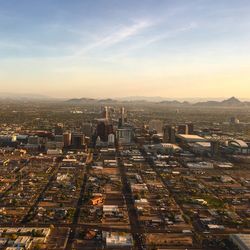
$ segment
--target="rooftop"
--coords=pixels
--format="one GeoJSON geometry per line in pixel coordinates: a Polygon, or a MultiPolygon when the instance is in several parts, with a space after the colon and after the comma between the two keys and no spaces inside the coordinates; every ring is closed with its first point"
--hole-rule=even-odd
{"type": "Polygon", "coordinates": [[[205,141],[205,138],[201,137],[197,135],[182,134],[178,134],[177,137],[184,140],[199,141],[205,141]]]}

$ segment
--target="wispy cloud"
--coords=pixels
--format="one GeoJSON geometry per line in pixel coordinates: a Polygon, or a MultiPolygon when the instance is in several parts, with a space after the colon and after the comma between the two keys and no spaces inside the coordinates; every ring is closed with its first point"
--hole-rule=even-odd
{"type": "Polygon", "coordinates": [[[175,37],[183,33],[196,29],[198,27],[197,23],[193,22],[182,27],[171,30],[168,31],[160,35],[154,37],[145,41],[144,46],[146,46],[156,42],[170,38],[175,37]]]}
{"type": "Polygon", "coordinates": [[[101,48],[112,46],[116,44],[121,43],[135,36],[146,29],[154,25],[153,22],[146,20],[139,20],[141,21],[136,21],[136,22],[129,26],[122,26],[122,27],[111,34],[99,38],[98,40],[91,44],[81,49],[76,52],[75,56],[78,56],[83,55],[93,49],[100,47],[103,47],[101,48]]]}
{"type": "Polygon", "coordinates": [[[141,39],[139,43],[138,43],[134,45],[123,48],[122,52],[117,54],[113,54],[110,56],[106,58],[103,59],[107,61],[113,62],[121,58],[121,57],[125,57],[129,55],[130,52],[133,52],[137,50],[144,49],[149,46],[155,43],[174,38],[181,35],[185,33],[193,30],[197,28],[198,28],[198,24],[196,22],[192,22],[188,24],[181,27],[173,28],[175,29],[170,29],[158,35],[147,37],[149,38],[144,37],[143,42],[141,39]]]}

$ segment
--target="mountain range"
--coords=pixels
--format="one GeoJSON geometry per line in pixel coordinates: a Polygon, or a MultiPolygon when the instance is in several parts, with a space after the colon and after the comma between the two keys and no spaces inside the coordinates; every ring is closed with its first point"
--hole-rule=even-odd
{"type": "Polygon", "coordinates": [[[160,97],[157,96],[153,97],[133,96],[129,97],[117,98],[107,98],[103,99],[91,98],[75,98],[71,99],[61,98],[55,98],[42,95],[34,94],[18,94],[0,93],[0,99],[9,100],[33,100],[33,101],[37,100],[50,101],[48,100],[54,101],[63,102],[74,105],[83,104],[102,104],[111,105],[117,103],[146,104],[162,105],[166,106],[185,107],[191,106],[198,107],[250,107],[250,100],[246,100],[246,99],[242,101],[235,97],[232,97],[228,99],[223,100],[222,98],[211,99],[205,98],[194,98],[176,99],[160,97]]]}
{"type": "Polygon", "coordinates": [[[185,106],[206,107],[250,107],[250,102],[246,101],[241,101],[235,97],[231,97],[231,98],[225,100],[219,101],[210,101],[196,102],[194,103],[186,101],[171,100],[155,101],[151,101],[145,100],[142,98],[137,98],[139,99],[133,98],[128,99],[130,100],[122,99],[118,99],[120,100],[114,99],[103,99],[83,98],[76,98],[68,100],[65,102],[72,104],[81,104],[93,102],[94,103],[101,103],[106,104],[119,103],[151,103],[164,105],[169,106],[185,106]]]}

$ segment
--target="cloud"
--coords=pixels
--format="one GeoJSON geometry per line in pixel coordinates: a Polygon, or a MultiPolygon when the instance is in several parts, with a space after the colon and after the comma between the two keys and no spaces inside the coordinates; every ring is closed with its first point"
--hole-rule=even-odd
{"type": "Polygon", "coordinates": [[[144,42],[145,46],[163,40],[170,38],[175,37],[181,34],[192,30],[198,27],[197,23],[193,22],[191,23],[189,23],[189,24],[179,28],[172,30],[169,31],[164,34],[157,36],[154,37],[144,42]]]}
{"type": "Polygon", "coordinates": [[[113,54],[103,59],[110,62],[115,62],[116,60],[120,60],[121,57],[125,57],[131,52],[136,50],[143,49],[152,44],[165,40],[169,39],[174,38],[182,34],[193,30],[197,28],[198,26],[198,24],[194,22],[192,22],[188,24],[181,27],[170,30],[158,35],[156,35],[153,37],[147,37],[149,38],[144,37],[143,42],[141,40],[140,42],[136,44],[131,46],[127,46],[122,52],[115,55],[116,54],[113,54]]]}
{"type": "Polygon", "coordinates": [[[152,23],[145,21],[140,21],[128,27],[125,27],[121,30],[116,33],[113,34],[104,38],[101,42],[101,44],[108,45],[108,46],[111,45],[121,42],[133,36],[134,36],[140,32],[144,29],[152,25],[152,23]]]}
{"type": "Polygon", "coordinates": [[[153,26],[153,23],[147,20],[139,20],[129,26],[125,26],[109,35],[99,38],[99,40],[90,45],[89,45],[82,49],[77,51],[75,55],[76,56],[84,55],[86,53],[93,49],[100,47],[108,47],[116,44],[121,43],[129,39],[134,36],[135,36],[147,28],[153,26]]]}

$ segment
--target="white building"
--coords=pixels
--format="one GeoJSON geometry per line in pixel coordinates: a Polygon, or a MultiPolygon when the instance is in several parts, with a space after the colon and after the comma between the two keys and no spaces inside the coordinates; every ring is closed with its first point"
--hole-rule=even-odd
{"type": "Polygon", "coordinates": [[[188,164],[187,162],[187,167],[189,167],[191,169],[213,169],[214,167],[213,163],[209,162],[189,162],[188,164]]]}
{"type": "Polygon", "coordinates": [[[133,242],[132,235],[128,233],[120,232],[103,232],[103,238],[105,241],[107,247],[129,247],[133,246],[133,242]]]}
{"type": "Polygon", "coordinates": [[[115,135],[113,134],[109,134],[108,137],[108,145],[114,145],[115,143],[115,135]]]}
{"type": "Polygon", "coordinates": [[[62,150],[60,149],[48,149],[47,151],[47,155],[62,155],[62,150]]]}

